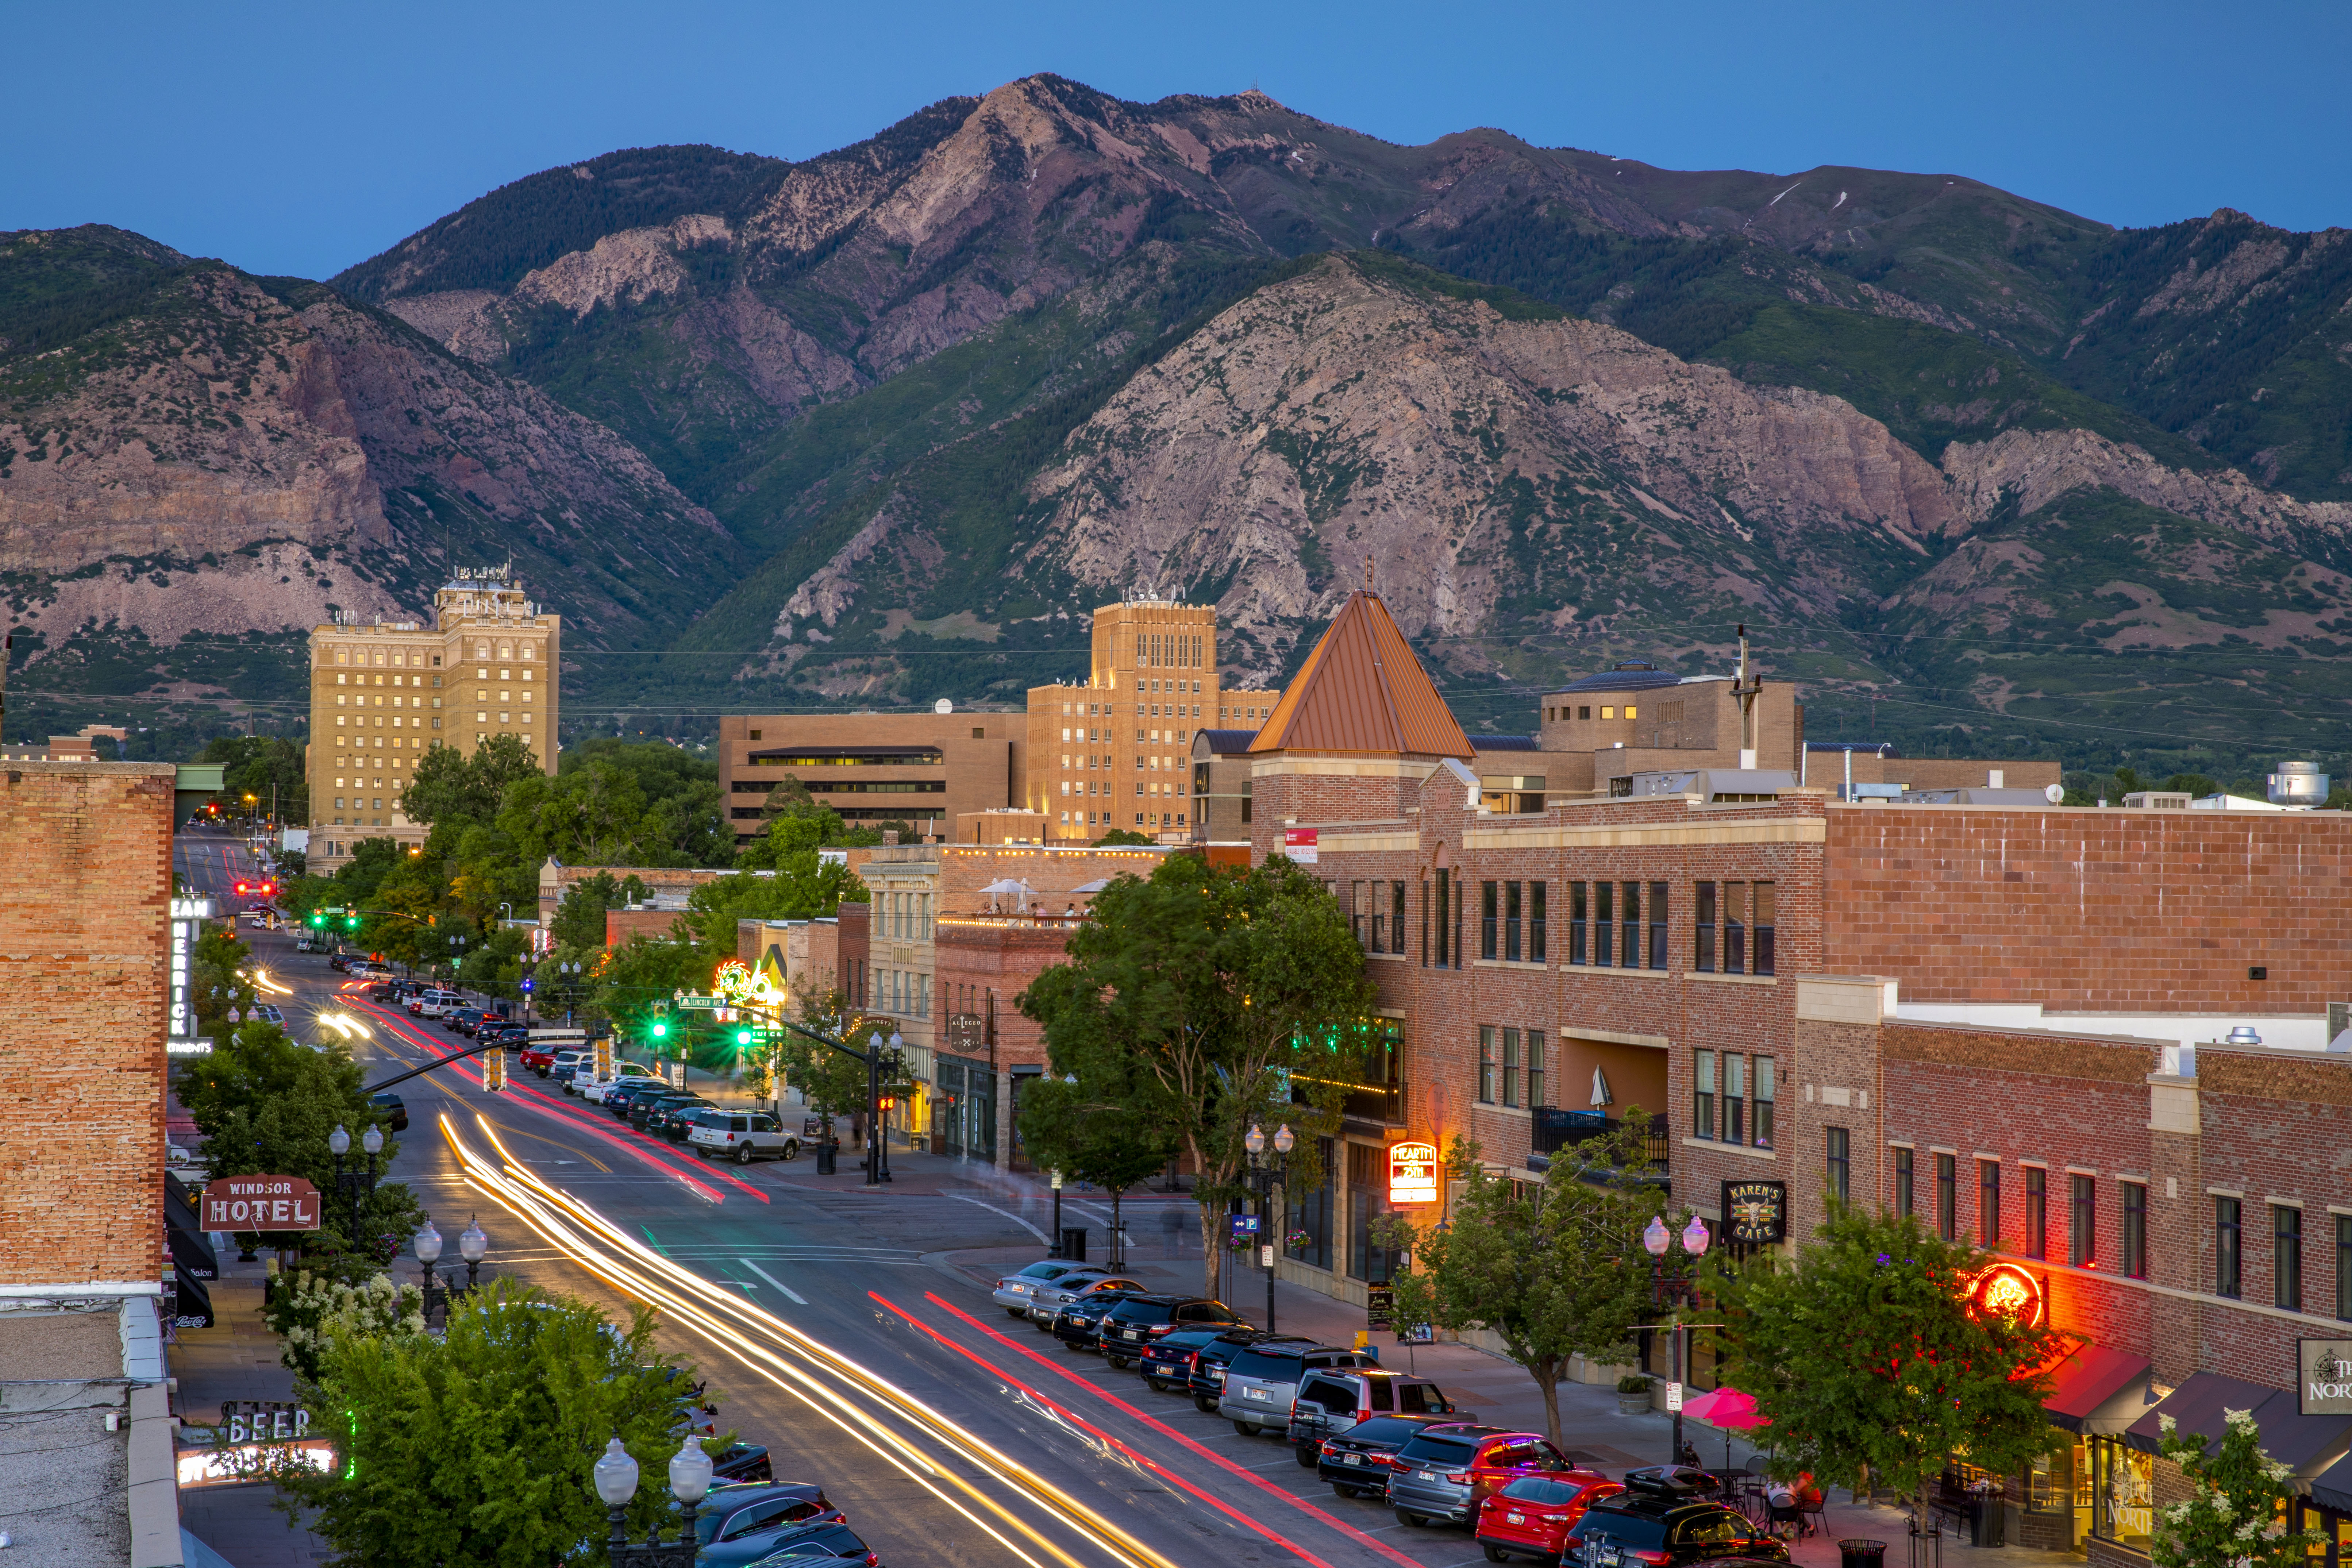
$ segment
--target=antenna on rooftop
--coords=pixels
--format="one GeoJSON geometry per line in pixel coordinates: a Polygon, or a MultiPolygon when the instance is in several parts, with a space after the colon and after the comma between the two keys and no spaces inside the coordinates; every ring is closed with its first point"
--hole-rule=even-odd
{"type": "Polygon", "coordinates": [[[1369,552],[1365,557],[1364,591],[1369,594],[1375,591],[1374,556],[1369,552]]]}

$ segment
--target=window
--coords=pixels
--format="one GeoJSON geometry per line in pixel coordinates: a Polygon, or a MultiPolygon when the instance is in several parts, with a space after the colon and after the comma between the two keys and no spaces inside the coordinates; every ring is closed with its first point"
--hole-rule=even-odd
{"type": "Polygon", "coordinates": [[[1540,963],[1548,962],[1546,929],[1546,899],[1547,884],[1541,880],[1528,884],[1528,957],[1530,962],[1540,963]]]}
{"type": "Polygon", "coordinates": [[[1524,1034],[1524,1044],[1527,1094],[1526,1102],[1530,1108],[1548,1106],[1545,1064],[1547,1035],[1542,1029],[1529,1028],[1524,1034]]]}
{"type": "Polygon", "coordinates": [[[2087,1268],[2095,1267],[2095,1177],[2076,1173],[2070,1176],[2069,1260],[2071,1266],[2087,1268]]]}
{"type": "Polygon", "coordinates": [[[1424,878],[1420,885],[1421,919],[1420,923],[1420,962],[1423,967],[1428,966],[1430,955],[1430,930],[1431,900],[1429,881],[1424,878]]]}
{"type": "Polygon", "coordinates": [[[1367,917],[1369,910],[1368,889],[1365,881],[1359,879],[1350,882],[1349,918],[1351,934],[1360,945],[1365,943],[1367,936],[1367,917]]]}
{"type": "Polygon", "coordinates": [[[2242,1296],[2241,1205],[2237,1198],[2216,1196],[2215,1201],[2214,1294],[2233,1299],[2242,1296]]]}
{"type": "Polygon", "coordinates": [[[1649,968],[1662,971],[1667,968],[1667,922],[1668,910],[1667,883],[1656,880],[1649,885],[1649,968]]]}
{"type": "Polygon", "coordinates": [[[1744,1121],[1746,1058],[1740,1054],[1726,1053],[1722,1059],[1723,1082],[1722,1136],[1725,1142],[1735,1144],[1744,1144],[1746,1141],[1744,1121]]]}
{"type": "Polygon", "coordinates": [[[2287,1205],[2272,1205],[2273,1240],[2273,1305],[2282,1310],[2300,1312],[2302,1305],[2302,1209],[2287,1205]]]}
{"type": "Polygon", "coordinates": [[[1637,881],[1625,881],[1622,886],[1623,907],[1621,943],[1622,965],[1628,968],[1640,968],[1643,963],[1641,904],[1642,884],[1637,881]]]}
{"type": "Polygon", "coordinates": [[[2126,1183],[2122,1185],[2121,1269],[2126,1278],[2144,1279],[2147,1278],[2146,1245],[2147,1241],[2147,1190],[2143,1184],[2126,1183]]]}
{"type": "Polygon", "coordinates": [[[1567,963],[1579,965],[1586,963],[1588,952],[1587,942],[1588,927],[1587,884],[1580,880],[1569,883],[1570,901],[1570,949],[1567,963]]]}
{"type": "Polygon", "coordinates": [[[1753,1059],[1753,1126],[1755,1146],[1768,1149],[1774,1146],[1774,1058],[1759,1056],[1753,1059]]]}
{"type": "Polygon", "coordinates": [[[1503,914],[1504,929],[1502,957],[1507,962],[1520,962],[1522,958],[1522,883],[1512,881],[1504,885],[1503,914]]]}
{"type": "Polygon", "coordinates": [[[1593,883],[1593,924],[1592,962],[1597,966],[1606,967],[1612,964],[1612,938],[1613,921],[1614,882],[1602,880],[1593,883]]]}
{"type": "Polygon", "coordinates": [[[1849,1133],[1847,1129],[1837,1127],[1825,1128],[1825,1174],[1829,1194],[1841,1205],[1850,1201],[1850,1177],[1851,1170],[1849,1133]]]}
{"type": "Polygon", "coordinates": [[[1479,1065],[1477,1098],[1481,1103],[1493,1104],[1496,1099],[1496,1027],[1482,1025],[1479,1028],[1479,1065]]]}
{"type": "Polygon", "coordinates": [[[2336,1216],[2336,1316],[2340,1320],[2352,1321],[2352,1215],[2339,1215],[2336,1216]]]}
{"type": "Polygon", "coordinates": [[[1502,1082],[1501,1103],[1507,1107],[1519,1107],[1520,1070],[1520,1031],[1515,1027],[1504,1027],[1502,1031],[1502,1082]]]}
{"type": "Polygon", "coordinates": [[[1714,880],[1702,880],[1696,884],[1696,915],[1693,967],[1698,973],[1713,973],[1716,965],[1717,888],[1714,880]]]}
{"type": "Polygon", "coordinates": [[[1699,1048],[1695,1055],[1694,1093],[1692,1132],[1695,1138],[1712,1140],[1715,1136],[1716,1052],[1699,1048]]]}
{"type": "Polygon", "coordinates": [[[1370,1233],[1373,1221],[1389,1211],[1385,1199],[1386,1156],[1383,1151],[1366,1144],[1349,1143],[1348,1147],[1349,1218],[1349,1276],[1369,1284],[1385,1284],[1390,1280],[1394,1259],[1393,1252],[1374,1244],[1370,1233]]]}
{"type": "Polygon", "coordinates": [[[1979,1161],[1979,1246],[1988,1250],[1998,1249],[2001,1239],[2000,1164],[1994,1161],[1979,1161]]]}
{"type": "Polygon", "coordinates": [[[1441,968],[1449,966],[1451,928],[1450,907],[1453,898],[1451,872],[1442,868],[1435,872],[1436,889],[1436,965],[1441,968]]]}
{"type": "Polygon", "coordinates": [[[1754,882],[1753,936],[1753,973],[1760,975],[1775,973],[1775,956],[1776,884],[1769,881],[1754,882]]]}
{"type": "Polygon", "coordinates": [[[1745,881],[1727,881],[1723,884],[1724,910],[1723,944],[1723,972],[1728,973],[1745,973],[1746,939],[1745,906],[1748,886],[1745,881]]]}
{"type": "Polygon", "coordinates": [[[2025,1170],[2025,1224],[2023,1249],[2026,1256],[2036,1258],[2047,1258],[2046,1169],[2028,1166],[2025,1170]]]}
{"type": "Polygon", "coordinates": [[[1908,1215],[1914,1212],[1914,1151],[1906,1146],[1895,1149],[1895,1205],[1897,1215],[1908,1215]]]}
{"type": "Polygon", "coordinates": [[[1498,957],[1498,883],[1486,879],[1480,884],[1480,956],[1482,960],[1494,961],[1498,957]]]}
{"type": "Polygon", "coordinates": [[[1941,1238],[1948,1242],[1957,1238],[1957,1163],[1955,1154],[1938,1152],[1935,1157],[1935,1194],[1937,1232],[1941,1238]]]}
{"type": "Polygon", "coordinates": [[[1328,1270],[1332,1265],[1332,1206],[1334,1140],[1318,1139],[1323,1182],[1311,1192],[1297,1192],[1295,1185],[1289,1195],[1288,1230],[1305,1233],[1309,1238],[1306,1246],[1293,1254],[1299,1262],[1328,1270]]]}
{"type": "Polygon", "coordinates": [[[1405,954],[1406,884],[1401,880],[1390,884],[1391,952],[1401,956],[1405,954]]]}

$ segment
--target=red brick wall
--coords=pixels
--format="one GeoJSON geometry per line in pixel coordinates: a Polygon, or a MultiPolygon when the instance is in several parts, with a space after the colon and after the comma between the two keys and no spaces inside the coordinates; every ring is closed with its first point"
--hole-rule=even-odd
{"type": "Polygon", "coordinates": [[[19,895],[0,903],[0,1039],[23,1067],[0,1078],[0,1284],[156,1283],[162,1268],[166,1022],[173,770],[169,764],[9,763],[0,792],[0,826],[19,895]]]}
{"type": "Polygon", "coordinates": [[[1065,961],[1067,933],[1059,928],[995,924],[978,920],[951,918],[940,921],[935,942],[935,961],[941,1016],[938,1049],[948,1054],[985,1056],[988,1052],[961,1053],[948,1043],[944,1025],[947,1013],[964,1008],[985,1016],[992,996],[997,1036],[994,1060],[999,1072],[1017,1064],[1043,1064],[1047,1058],[1041,1029],[1017,1009],[1016,998],[1044,969],[1065,961]]]}
{"type": "Polygon", "coordinates": [[[1994,811],[1944,807],[1850,807],[1829,812],[1824,952],[1830,971],[1900,976],[1906,1001],[2039,1001],[2053,1010],[2316,1013],[2343,991],[2343,973],[2352,952],[2352,814],[2269,815],[2113,809],[1994,811]],[[2249,967],[2266,968],[2267,980],[2250,980],[2249,967]]]}

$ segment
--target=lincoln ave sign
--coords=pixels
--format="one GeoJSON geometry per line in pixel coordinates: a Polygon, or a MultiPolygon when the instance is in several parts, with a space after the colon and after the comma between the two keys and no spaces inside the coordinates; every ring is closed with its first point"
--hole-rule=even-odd
{"type": "Polygon", "coordinates": [[[2298,1339],[2298,1390],[2300,1413],[2306,1415],[2352,1415],[2352,1338],[2298,1339]]]}
{"type": "Polygon", "coordinates": [[[203,1198],[203,1226],[209,1232],[306,1232],[320,1229],[320,1194],[307,1179],[282,1175],[248,1175],[215,1180],[205,1187],[203,1198]]]}

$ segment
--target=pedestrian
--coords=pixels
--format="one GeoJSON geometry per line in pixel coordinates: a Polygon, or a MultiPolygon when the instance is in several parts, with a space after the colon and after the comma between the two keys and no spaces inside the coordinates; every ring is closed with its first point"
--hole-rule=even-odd
{"type": "Polygon", "coordinates": [[[1162,1205],[1160,1224],[1167,1253],[1171,1257],[1175,1257],[1180,1248],[1185,1221],[1180,1211],[1181,1205],[1162,1205]]]}

